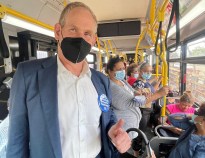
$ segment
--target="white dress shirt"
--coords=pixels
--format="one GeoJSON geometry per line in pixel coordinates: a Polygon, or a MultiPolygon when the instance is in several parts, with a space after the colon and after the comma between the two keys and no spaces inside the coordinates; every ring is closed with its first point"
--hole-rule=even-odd
{"type": "Polygon", "coordinates": [[[58,70],[58,75],[57,79],[58,83],[58,114],[60,130],[60,134],[62,151],[63,158],[95,158],[99,153],[101,149],[100,121],[101,111],[98,105],[98,95],[96,90],[91,80],[91,72],[86,62],[84,62],[82,71],[79,77],[74,75],[64,67],[59,58],[57,58],[58,70]]]}

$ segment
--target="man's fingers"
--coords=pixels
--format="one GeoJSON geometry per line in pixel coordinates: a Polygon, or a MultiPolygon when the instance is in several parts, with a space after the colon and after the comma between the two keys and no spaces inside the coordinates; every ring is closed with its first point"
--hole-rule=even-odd
{"type": "Polygon", "coordinates": [[[127,133],[125,132],[120,133],[122,134],[117,135],[116,139],[115,137],[115,142],[113,142],[120,153],[123,153],[127,151],[131,146],[131,141],[127,133]]]}

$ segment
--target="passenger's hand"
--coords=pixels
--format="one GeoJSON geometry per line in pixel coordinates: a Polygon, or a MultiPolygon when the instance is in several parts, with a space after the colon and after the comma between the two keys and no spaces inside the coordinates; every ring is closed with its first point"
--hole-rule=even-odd
{"type": "Polygon", "coordinates": [[[176,127],[172,129],[173,132],[179,135],[183,132],[183,130],[179,128],[176,127]]]}
{"type": "Polygon", "coordinates": [[[159,84],[162,80],[162,76],[159,76],[158,80],[159,84]]]}
{"type": "Polygon", "coordinates": [[[142,96],[143,94],[146,98],[150,98],[152,94],[150,89],[148,88],[144,88],[142,92],[142,96]]]}
{"type": "MultiPolygon", "coordinates": [[[[156,157],[153,150],[151,152],[151,158],[157,158],[156,157]]],[[[150,158],[150,157],[147,156],[146,158],[150,158]]]]}
{"type": "Polygon", "coordinates": [[[188,113],[186,114],[187,118],[191,120],[192,118],[193,113],[188,113]]]}
{"type": "Polygon", "coordinates": [[[131,140],[129,136],[126,131],[123,130],[122,127],[124,123],[124,120],[120,119],[116,124],[112,126],[108,132],[108,134],[112,142],[117,149],[120,153],[125,153],[131,146],[131,140]]]}
{"type": "Polygon", "coordinates": [[[138,89],[134,91],[134,94],[135,96],[142,95],[142,89],[138,89]]]}
{"type": "Polygon", "coordinates": [[[166,96],[167,95],[169,91],[169,87],[167,86],[165,86],[161,88],[157,91],[160,95],[161,96],[166,96]]]}

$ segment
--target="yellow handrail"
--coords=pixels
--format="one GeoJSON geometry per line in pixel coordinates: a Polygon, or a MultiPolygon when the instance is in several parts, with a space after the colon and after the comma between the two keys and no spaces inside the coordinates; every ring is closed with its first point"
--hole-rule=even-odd
{"type": "Polygon", "coordinates": [[[110,55],[109,57],[108,47],[106,41],[102,41],[104,42],[105,49],[107,56],[108,61],[109,59],[110,55]]]}
{"type": "Polygon", "coordinates": [[[64,6],[67,6],[67,1],[65,0],[63,2],[64,6]]]}
{"type": "Polygon", "coordinates": [[[114,50],[112,46],[111,41],[112,40],[108,39],[108,43],[111,51],[112,51],[113,54],[114,52],[114,50]]]}
{"type": "Polygon", "coordinates": [[[26,15],[16,11],[12,9],[5,6],[4,7],[5,9],[7,14],[9,14],[18,18],[22,19],[26,21],[34,24],[45,28],[50,30],[54,30],[54,27],[39,21],[30,17],[26,15]]]}
{"type": "Polygon", "coordinates": [[[148,20],[146,23],[146,27],[145,27],[140,35],[140,36],[136,45],[135,54],[135,63],[137,63],[138,59],[138,52],[140,44],[146,33],[148,29],[149,25],[148,24],[148,20]]]}
{"type": "MultiPolygon", "coordinates": [[[[162,82],[163,86],[166,86],[168,82],[168,76],[167,78],[168,74],[168,67],[166,59],[166,54],[165,43],[163,39],[163,51],[162,49],[163,52],[161,58],[161,59],[163,63],[163,78],[162,82]]],[[[161,110],[161,117],[165,117],[166,109],[166,95],[164,98],[164,104],[161,110]]],[[[162,122],[164,122],[163,120],[162,122]]]]}
{"type": "Polygon", "coordinates": [[[100,71],[102,71],[102,61],[101,48],[98,36],[97,39],[98,51],[99,49],[98,53],[99,51],[98,55],[99,53],[100,65],[100,71]]]}
{"type": "Polygon", "coordinates": [[[150,25],[152,26],[154,22],[155,16],[156,0],[152,0],[151,3],[150,16],[150,25]]]}

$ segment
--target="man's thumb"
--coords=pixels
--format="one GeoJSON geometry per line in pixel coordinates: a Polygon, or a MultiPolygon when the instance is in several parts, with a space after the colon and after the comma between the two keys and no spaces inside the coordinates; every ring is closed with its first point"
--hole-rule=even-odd
{"type": "Polygon", "coordinates": [[[124,124],[124,120],[122,119],[120,119],[116,124],[115,128],[116,130],[122,128],[122,127],[124,124]]]}

